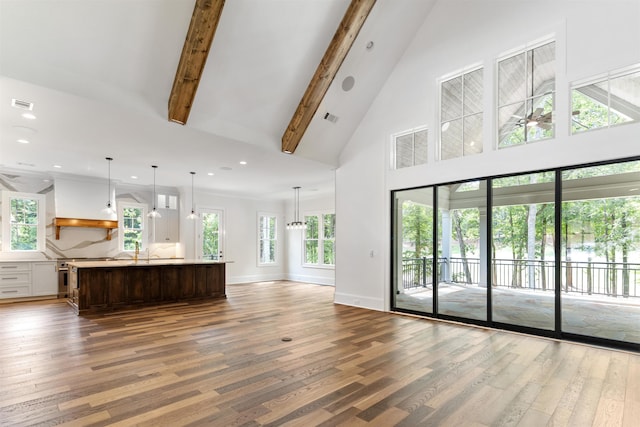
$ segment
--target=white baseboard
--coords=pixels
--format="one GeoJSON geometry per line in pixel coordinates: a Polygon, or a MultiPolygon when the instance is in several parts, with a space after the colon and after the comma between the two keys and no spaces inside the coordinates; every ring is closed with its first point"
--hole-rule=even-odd
{"type": "Polygon", "coordinates": [[[288,274],[286,280],[296,281],[308,283],[326,285],[335,286],[335,278],[333,277],[329,278],[320,276],[308,275],[292,274],[288,274]]]}
{"type": "Polygon", "coordinates": [[[342,293],[336,292],[334,296],[334,302],[338,304],[347,305],[356,307],[365,308],[378,311],[384,311],[384,300],[379,298],[373,298],[365,296],[349,294],[342,293]]]}

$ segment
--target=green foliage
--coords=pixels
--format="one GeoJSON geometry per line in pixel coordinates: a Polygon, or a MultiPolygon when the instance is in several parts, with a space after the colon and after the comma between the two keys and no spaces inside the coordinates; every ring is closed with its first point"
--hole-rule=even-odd
{"type": "Polygon", "coordinates": [[[203,258],[208,259],[217,260],[219,257],[219,216],[215,213],[203,213],[202,218],[202,229],[203,237],[202,241],[203,247],[203,258]]]}
{"type": "Polygon", "coordinates": [[[123,218],[122,216],[124,234],[123,243],[123,249],[126,251],[134,251],[136,247],[136,242],[138,245],[138,249],[142,250],[143,224],[143,209],[134,207],[125,207],[123,210],[123,218]]]}
{"type": "Polygon", "coordinates": [[[409,258],[419,258],[433,253],[432,245],[433,239],[433,208],[409,201],[405,201],[402,205],[403,237],[404,254],[408,255],[409,258]]]}
{"type": "Polygon", "coordinates": [[[25,198],[11,198],[10,205],[11,218],[10,221],[10,246],[11,250],[20,251],[30,251],[37,250],[38,211],[38,200],[25,198]]]}

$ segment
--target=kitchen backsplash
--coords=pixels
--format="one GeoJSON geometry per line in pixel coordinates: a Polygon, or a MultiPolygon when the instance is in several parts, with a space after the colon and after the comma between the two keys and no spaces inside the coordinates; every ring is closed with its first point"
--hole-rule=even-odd
{"type": "MultiPolygon", "coordinates": [[[[55,188],[53,181],[43,177],[23,176],[16,174],[0,173],[0,190],[6,191],[45,194],[46,200],[46,249],[44,253],[36,253],[22,254],[23,258],[34,259],[80,258],[125,258],[134,256],[129,252],[120,252],[119,247],[119,233],[117,229],[113,230],[111,240],[106,240],[106,233],[104,229],[77,227],[62,227],[60,234],[60,240],[55,240],[55,228],[52,224],[55,216],[55,188]]],[[[171,258],[177,256],[177,248],[175,243],[151,243],[149,247],[149,255],[145,250],[140,253],[141,257],[149,256],[153,258],[171,258]]],[[[116,195],[116,203],[125,202],[148,203],[145,191],[136,192],[131,191],[116,195]]],[[[0,259],[20,259],[21,254],[2,252],[2,231],[0,226],[0,259]]],[[[2,224],[2,203],[0,199],[0,224],[2,224]]],[[[148,227],[149,241],[151,241],[151,231],[148,227]]]]}

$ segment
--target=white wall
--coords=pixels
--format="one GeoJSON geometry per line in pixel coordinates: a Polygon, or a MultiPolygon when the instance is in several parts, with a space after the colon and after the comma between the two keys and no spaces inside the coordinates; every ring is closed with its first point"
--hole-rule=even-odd
{"type": "Polygon", "coordinates": [[[390,243],[390,190],[493,175],[640,155],[638,140],[640,123],[569,136],[569,82],[640,62],[640,0],[559,0],[538,2],[489,0],[477,1],[449,0],[438,2],[410,45],[341,155],[336,177],[337,251],[336,302],[381,310],[389,309],[390,243]],[[556,138],[499,151],[495,150],[494,101],[495,61],[498,56],[552,34],[556,41],[556,138]],[[484,152],[479,155],[439,162],[435,160],[437,138],[438,78],[474,64],[483,64],[485,72],[484,152]],[[429,127],[429,162],[425,165],[398,171],[390,171],[390,136],[395,133],[424,125],[429,127]]]}
{"type": "MultiPolygon", "coordinates": [[[[287,250],[286,256],[287,264],[287,280],[301,281],[318,284],[331,285],[335,285],[335,269],[324,267],[311,267],[303,265],[303,245],[304,231],[300,230],[286,230],[285,235],[287,250]]],[[[300,199],[300,219],[303,220],[305,215],[320,213],[331,213],[335,212],[335,200],[333,195],[313,197],[305,194],[302,189],[300,199]]],[[[294,204],[292,199],[287,205],[286,218],[284,223],[293,221],[294,215],[294,204]]],[[[336,217],[336,224],[340,220],[336,217]]]]}
{"type": "MultiPolygon", "coordinates": [[[[279,244],[277,250],[277,257],[280,261],[276,266],[258,266],[257,220],[258,212],[272,213],[277,215],[279,224],[277,234],[278,242],[284,242],[284,230],[282,226],[284,219],[284,203],[280,201],[264,201],[248,199],[232,198],[196,191],[194,195],[196,212],[205,209],[219,209],[223,211],[224,221],[224,241],[223,254],[224,260],[229,261],[226,271],[227,283],[245,283],[257,281],[285,279],[285,264],[284,260],[285,250],[284,244],[279,244]]],[[[181,247],[185,258],[194,259],[196,255],[196,232],[198,220],[190,220],[185,217],[191,212],[191,196],[190,191],[181,191],[181,223],[180,232],[181,247]]]]}

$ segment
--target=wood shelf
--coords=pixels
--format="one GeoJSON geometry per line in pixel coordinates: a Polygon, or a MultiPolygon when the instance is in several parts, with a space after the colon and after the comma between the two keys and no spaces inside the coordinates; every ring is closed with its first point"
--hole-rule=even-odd
{"type": "Polygon", "coordinates": [[[94,220],[90,219],[68,218],[55,217],[53,223],[55,230],[56,240],[59,240],[60,236],[60,227],[77,227],[100,228],[105,228],[107,233],[106,240],[111,240],[111,231],[118,228],[118,220],[94,220]]]}

